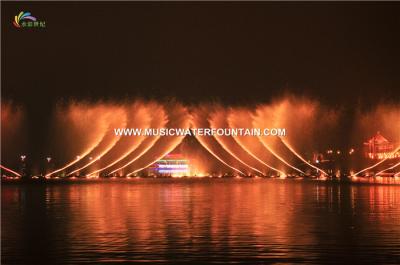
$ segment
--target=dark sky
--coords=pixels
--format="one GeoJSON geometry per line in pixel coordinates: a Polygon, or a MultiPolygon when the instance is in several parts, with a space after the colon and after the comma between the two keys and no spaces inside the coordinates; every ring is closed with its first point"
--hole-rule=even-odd
{"type": "Polygon", "coordinates": [[[215,99],[233,103],[250,103],[264,101],[282,92],[283,88],[299,93],[305,93],[327,102],[353,101],[355,97],[369,103],[381,97],[392,98],[399,97],[400,77],[400,3],[134,3],[95,3],[91,2],[49,3],[2,3],[2,89],[3,97],[16,99],[25,103],[49,104],[53,99],[69,97],[80,98],[122,98],[126,96],[141,96],[155,98],[167,96],[176,97],[186,102],[215,99]],[[20,10],[29,11],[40,20],[46,20],[47,28],[43,30],[18,30],[12,26],[11,21],[20,10]]]}
{"type": "Polygon", "coordinates": [[[288,91],[301,95],[305,94],[332,106],[343,105],[349,108],[355,103],[370,106],[380,100],[400,101],[400,3],[276,3],[154,3],[121,2],[117,3],[72,2],[66,3],[50,2],[2,2],[2,99],[11,99],[24,105],[29,111],[32,133],[43,135],[46,130],[46,117],[57,99],[120,99],[138,97],[161,99],[172,96],[186,103],[215,100],[230,104],[251,104],[265,102],[288,91]],[[20,11],[28,11],[39,20],[46,20],[46,29],[15,29],[12,24],[13,17],[20,11]]]}

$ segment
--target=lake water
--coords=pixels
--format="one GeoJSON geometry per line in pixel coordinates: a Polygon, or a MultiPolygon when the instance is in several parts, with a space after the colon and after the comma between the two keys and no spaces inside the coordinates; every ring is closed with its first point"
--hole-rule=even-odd
{"type": "Polygon", "coordinates": [[[129,180],[86,181],[51,184],[2,184],[2,264],[89,264],[130,262],[140,264],[259,264],[274,263],[389,264],[400,264],[400,185],[388,185],[355,184],[297,180],[258,179],[133,179],[129,180]]]}

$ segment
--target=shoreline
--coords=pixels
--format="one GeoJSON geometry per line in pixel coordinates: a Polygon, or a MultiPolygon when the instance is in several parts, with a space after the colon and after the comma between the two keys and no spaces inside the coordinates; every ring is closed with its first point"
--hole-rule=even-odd
{"type": "Polygon", "coordinates": [[[113,183],[117,182],[122,183],[132,183],[140,181],[141,182],[145,181],[149,183],[153,181],[161,183],[165,180],[165,183],[176,183],[182,181],[188,182],[209,181],[227,181],[244,180],[255,181],[260,180],[283,181],[308,182],[339,184],[357,184],[380,185],[400,185],[400,177],[367,177],[363,176],[357,177],[349,177],[333,178],[327,177],[323,178],[299,177],[289,177],[285,178],[273,177],[248,177],[228,176],[214,177],[210,176],[194,177],[189,177],[185,176],[183,177],[122,177],[100,178],[55,178],[47,179],[43,178],[35,179],[2,179],[0,183],[4,185],[13,184],[66,184],[89,183],[113,183]]]}

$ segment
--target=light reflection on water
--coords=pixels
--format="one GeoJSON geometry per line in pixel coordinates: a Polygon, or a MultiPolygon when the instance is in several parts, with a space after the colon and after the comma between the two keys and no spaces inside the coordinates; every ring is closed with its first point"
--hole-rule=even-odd
{"type": "Polygon", "coordinates": [[[182,264],[191,263],[299,263],[381,263],[400,263],[400,186],[393,185],[343,184],[325,182],[260,179],[178,179],[142,180],[94,181],[60,184],[2,185],[2,263],[39,264],[121,262],[182,264]]]}

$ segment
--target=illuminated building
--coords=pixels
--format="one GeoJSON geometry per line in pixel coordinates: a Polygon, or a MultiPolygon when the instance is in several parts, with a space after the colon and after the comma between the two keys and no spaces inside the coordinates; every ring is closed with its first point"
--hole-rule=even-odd
{"type": "Polygon", "coordinates": [[[165,177],[169,176],[174,177],[185,176],[189,176],[190,174],[190,169],[189,160],[182,158],[184,157],[180,154],[169,154],[162,159],[153,164],[149,169],[151,175],[161,176],[165,176],[165,177]]]}
{"type": "Polygon", "coordinates": [[[364,144],[365,152],[365,156],[370,159],[387,159],[396,158],[400,157],[400,151],[395,152],[395,145],[388,140],[384,137],[378,132],[376,132],[378,133],[366,142],[364,144]]]}

